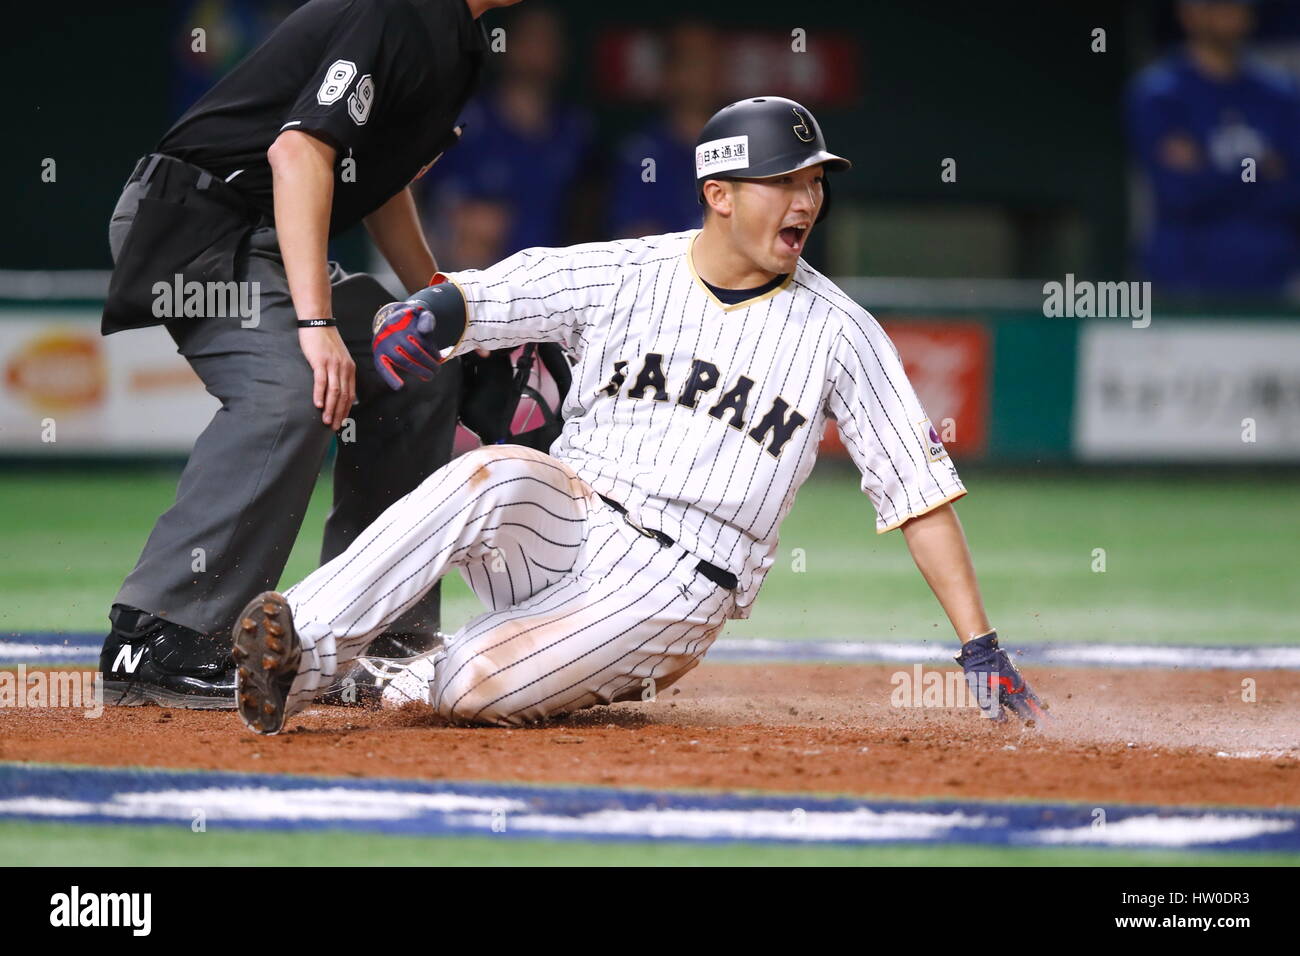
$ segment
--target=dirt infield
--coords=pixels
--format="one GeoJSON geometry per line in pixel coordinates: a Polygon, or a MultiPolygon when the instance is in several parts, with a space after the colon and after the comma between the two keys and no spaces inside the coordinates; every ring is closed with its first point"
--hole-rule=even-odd
{"type": "Polygon", "coordinates": [[[892,677],[901,667],[806,664],[750,665],[705,664],[657,701],[598,708],[541,727],[516,730],[442,727],[431,713],[412,708],[396,713],[325,707],[291,718],[292,731],[270,739],[246,733],[233,713],[109,707],[99,719],[85,719],[79,710],[0,708],[0,760],[378,777],[571,783],[645,787],[683,787],[910,797],[1037,799],[1274,807],[1300,805],[1300,673],[1285,671],[1084,670],[1026,671],[1051,705],[1055,719],[1049,727],[993,726],[972,710],[891,707],[892,677]],[[1257,701],[1242,702],[1242,681],[1255,679],[1257,701]]]}

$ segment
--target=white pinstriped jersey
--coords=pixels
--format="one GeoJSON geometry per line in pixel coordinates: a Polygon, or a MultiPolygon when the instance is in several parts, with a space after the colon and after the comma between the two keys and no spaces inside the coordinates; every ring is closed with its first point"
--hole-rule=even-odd
{"type": "Polygon", "coordinates": [[[558,341],[576,361],[572,386],[563,403],[564,427],[550,454],[568,464],[598,492],[624,505],[637,525],[662,531],[688,551],[738,576],[735,618],[746,618],[778,547],[778,529],[813,466],[827,420],[834,418],[877,513],[877,531],[887,531],[966,492],[905,374],[896,349],[873,317],[803,261],[781,287],[734,306],[721,303],[696,276],[689,251],[699,230],[637,239],[524,250],[486,269],[446,273],[466,296],[468,320],[465,334],[449,355],[480,347],[496,349],[540,341],[558,341]]]}

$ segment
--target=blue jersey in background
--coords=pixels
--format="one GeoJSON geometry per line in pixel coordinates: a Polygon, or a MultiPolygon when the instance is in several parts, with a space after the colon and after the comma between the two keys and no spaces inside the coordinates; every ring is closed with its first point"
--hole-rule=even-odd
{"type": "Polygon", "coordinates": [[[694,143],[684,143],[672,134],[667,122],[660,120],[627,138],[620,146],[615,164],[610,199],[610,229],[612,235],[622,237],[630,234],[653,235],[700,227],[704,208],[698,203],[695,188],[694,143]],[[653,181],[646,181],[647,159],[654,159],[653,181]]]}
{"type": "Polygon", "coordinates": [[[515,129],[507,122],[489,95],[471,101],[463,116],[464,138],[430,171],[428,187],[440,201],[453,201],[458,198],[500,203],[509,210],[510,222],[501,257],[529,247],[564,245],[574,191],[591,160],[592,122],[586,111],[560,103],[554,104],[550,119],[536,135],[515,129]]]}
{"type": "Polygon", "coordinates": [[[1128,94],[1128,122],[1136,153],[1154,191],[1155,221],[1142,259],[1148,277],[1165,291],[1186,294],[1265,296],[1280,294],[1287,280],[1300,274],[1300,98],[1288,76],[1248,62],[1232,80],[1221,81],[1202,74],[1185,54],[1176,54],[1137,75],[1128,94]],[[1243,182],[1243,160],[1255,159],[1255,182],[1243,182]]]}

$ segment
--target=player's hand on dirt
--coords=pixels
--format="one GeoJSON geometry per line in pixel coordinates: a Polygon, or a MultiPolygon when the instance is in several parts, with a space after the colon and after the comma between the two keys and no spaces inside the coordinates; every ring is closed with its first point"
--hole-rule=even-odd
{"type": "Polygon", "coordinates": [[[322,413],[322,420],[336,431],[341,427],[350,410],[356,394],[355,377],[355,364],[336,327],[328,326],[298,329],[299,344],[313,371],[313,403],[322,413]]]}
{"type": "Polygon", "coordinates": [[[967,679],[985,715],[996,720],[1005,720],[1005,708],[1024,721],[1042,721],[1047,719],[1046,709],[1004,650],[999,648],[995,631],[966,643],[955,660],[962,665],[967,679]]]}
{"type": "Polygon", "coordinates": [[[400,372],[415,376],[422,381],[431,381],[441,362],[433,353],[436,349],[430,337],[436,322],[434,315],[419,301],[409,300],[387,304],[377,312],[374,320],[372,349],[376,368],[389,386],[395,390],[402,388],[405,382],[400,372]]]}

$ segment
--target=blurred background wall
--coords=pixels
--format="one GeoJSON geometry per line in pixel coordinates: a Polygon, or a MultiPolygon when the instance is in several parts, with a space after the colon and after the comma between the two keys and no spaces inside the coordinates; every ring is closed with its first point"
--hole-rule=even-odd
{"type": "MultiPolygon", "coordinates": [[[[623,138],[653,118],[659,98],[657,39],[670,36],[675,25],[694,22],[716,26],[716,41],[688,55],[715,58],[716,106],[746,94],[787,93],[815,110],[835,148],[858,163],[852,175],[837,181],[837,234],[855,237],[835,271],[880,274],[1032,276],[1066,265],[1118,273],[1125,260],[1125,158],[1119,97],[1136,60],[1135,36],[1146,18],[1118,3],[790,3],[759,0],[739,5],[663,0],[652,5],[568,0],[550,3],[563,49],[557,93],[589,111],[595,143],[584,177],[606,179],[623,138]],[[1091,54],[1089,31],[1099,25],[1109,30],[1107,54],[1091,54]],[[938,162],[947,156],[958,159],[957,183],[940,183],[938,162]],[[791,52],[791,31],[806,30],[806,53],[791,52]]],[[[11,141],[4,151],[10,228],[0,231],[0,265],[6,268],[109,268],[104,226],[124,178],[184,108],[294,5],[248,0],[199,0],[185,3],[17,4],[17,24],[4,32],[4,59],[26,93],[10,106],[11,141]],[[37,174],[45,156],[58,161],[58,188],[41,190],[37,174]],[[194,27],[207,30],[207,53],[191,51],[194,27]]],[[[505,27],[536,13],[543,3],[527,0],[519,8],[486,14],[488,25],[505,27]]],[[[508,43],[492,64],[498,77],[513,54],[508,43]]],[[[603,222],[582,223],[592,235],[602,235],[603,222]]]]}
{"type": "MultiPolygon", "coordinates": [[[[833,149],[854,159],[855,169],[834,179],[834,213],[816,234],[806,257],[888,325],[934,421],[949,421],[948,445],[960,457],[998,462],[1221,462],[1248,464],[1300,461],[1300,349],[1293,283],[1274,274],[1300,272],[1300,150],[1284,132],[1297,102],[1285,84],[1300,72],[1300,16],[1291,0],[1245,4],[1150,2],[752,2],[741,5],[661,0],[655,5],[530,1],[486,16],[488,27],[504,29],[505,51],[493,54],[488,89],[468,110],[466,138],[418,184],[432,246],[446,267],[482,265],[522,247],[693,227],[689,141],[711,109],[747,94],[789,94],[816,111],[833,149]],[[1044,283],[1144,281],[1153,277],[1152,247],[1183,272],[1154,290],[1149,328],[1122,316],[1049,315],[1044,283]],[[1202,88],[1195,69],[1175,82],[1158,71],[1179,69],[1192,16],[1207,51],[1232,49],[1233,22],[1203,20],[1207,8],[1246,8],[1250,23],[1234,49],[1274,68],[1279,91],[1227,82],[1202,88]],[[1253,285],[1226,290],[1189,252],[1188,229],[1256,260],[1266,245],[1279,267],[1253,285]],[[1259,189],[1237,194],[1238,160],[1250,153],[1259,161],[1259,189]]],[[[55,412],[68,426],[61,451],[182,452],[210,409],[165,337],[131,333],[102,341],[93,332],[96,302],[107,280],[107,219],[125,176],[180,112],[281,19],[292,3],[202,0],[171,4],[18,4],[1,38],[12,85],[3,168],[6,219],[0,238],[0,453],[45,454],[39,424],[55,412]],[[203,30],[205,50],[194,51],[194,30],[203,30]],[[51,158],[58,177],[42,181],[51,158]]],[[[349,269],[377,268],[361,229],[334,242],[332,252],[349,269]]]]}

